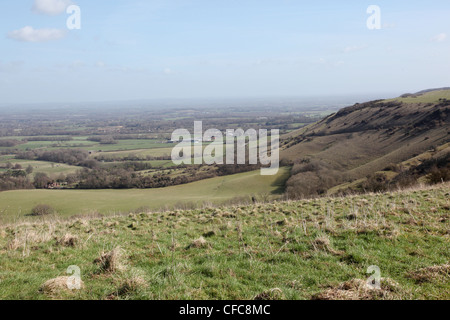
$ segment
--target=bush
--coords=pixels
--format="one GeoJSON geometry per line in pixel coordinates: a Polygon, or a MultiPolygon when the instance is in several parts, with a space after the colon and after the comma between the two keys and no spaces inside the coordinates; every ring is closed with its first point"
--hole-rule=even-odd
{"type": "Polygon", "coordinates": [[[398,188],[404,188],[412,186],[417,184],[417,176],[412,173],[413,172],[407,171],[403,171],[398,174],[392,181],[393,186],[397,187],[398,188]]]}
{"type": "Polygon", "coordinates": [[[45,204],[41,204],[36,206],[32,209],[31,215],[34,216],[43,216],[53,214],[57,211],[56,210],[50,206],[45,204]]]}
{"type": "Polygon", "coordinates": [[[431,172],[427,177],[427,182],[430,184],[437,184],[443,182],[449,181],[450,179],[450,169],[446,168],[440,168],[434,167],[431,171],[431,172]]]}
{"type": "Polygon", "coordinates": [[[0,140],[0,147],[15,147],[15,146],[20,144],[24,142],[22,142],[17,140],[7,139],[9,140],[0,140]]]}
{"type": "Polygon", "coordinates": [[[360,186],[364,191],[369,192],[383,192],[388,190],[388,180],[385,174],[379,173],[375,173],[377,174],[370,175],[360,186]]]}
{"type": "Polygon", "coordinates": [[[396,172],[400,172],[400,169],[398,165],[394,164],[390,164],[385,168],[384,167],[383,171],[389,171],[396,172]]]}
{"type": "Polygon", "coordinates": [[[335,170],[323,169],[317,172],[310,171],[298,173],[290,177],[286,185],[286,192],[289,199],[299,199],[323,195],[327,192],[327,190],[341,183],[343,179],[341,173],[335,170]]]}
{"type": "Polygon", "coordinates": [[[46,188],[51,181],[49,177],[44,173],[39,172],[35,174],[33,185],[34,183],[35,188],[40,189],[46,188]]]}

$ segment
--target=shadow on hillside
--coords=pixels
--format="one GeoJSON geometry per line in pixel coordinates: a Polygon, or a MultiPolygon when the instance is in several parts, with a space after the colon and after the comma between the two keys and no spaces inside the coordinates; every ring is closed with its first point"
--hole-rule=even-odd
{"type": "Polygon", "coordinates": [[[270,193],[273,194],[283,194],[285,191],[286,187],[286,183],[290,176],[291,176],[290,172],[291,174],[292,167],[289,167],[287,173],[279,176],[271,185],[272,186],[277,188],[270,193]]]}

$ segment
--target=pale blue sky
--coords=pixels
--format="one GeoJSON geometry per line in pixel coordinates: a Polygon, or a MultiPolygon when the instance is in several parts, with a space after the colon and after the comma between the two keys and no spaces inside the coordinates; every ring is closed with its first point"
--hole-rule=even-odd
{"type": "Polygon", "coordinates": [[[67,14],[50,11],[51,6],[68,0],[2,0],[0,4],[0,103],[61,102],[98,101],[175,98],[224,98],[301,96],[347,94],[403,93],[434,87],[450,86],[450,0],[419,1],[415,0],[376,1],[229,0],[71,0],[81,7],[81,30],[66,30],[67,14]],[[382,30],[370,30],[366,27],[367,7],[373,4],[381,6],[382,30]],[[23,27],[32,27],[32,34],[23,32],[23,27]],[[35,5],[35,1],[41,1],[41,7],[35,5]]]}

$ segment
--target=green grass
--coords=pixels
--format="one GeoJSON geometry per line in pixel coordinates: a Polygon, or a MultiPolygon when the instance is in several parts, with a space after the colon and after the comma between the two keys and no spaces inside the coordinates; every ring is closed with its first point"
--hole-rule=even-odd
{"type": "Polygon", "coordinates": [[[70,148],[80,149],[85,149],[89,150],[95,146],[95,143],[87,141],[66,141],[62,142],[52,141],[32,141],[22,144],[18,145],[14,147],[0,147],[0,150],[12,150],[16,149],[20,151],[23,151],[39,149],[52,150],[70,148]]]}
{"type": "Polygon", "coordinates": [[[237,197],[248,197],[254,195],[268,194],[278,192],[288,177],[289,168],[281,168],[277,176],[261,176],[260,171],[256,171],[204,180],[184,185],[155,189],[109,190],[29,190],[0,192],[0,218],[4,221],[17,220],[30,213],[32,208],[38,204],[47,204],[53,206],[61,216],[67,216],[97,212],[104,214],[123,212],[129,212],[142,207],[156,210],[168,206],[182,205],[187,203],[191,205],[207,202],[219,204],[237,197]]]}
{"type": "MultiPolygon", "coordinates": [[[[161,140],[151,139],[139,139],[121,140],[117,141],[117,144],[102,144],[91,141],[87,141],[88,137],[75,137],[75,140],[61,142],[57,141],[32,141],[12,147],[0,147],[0,150],[8,150],[17,149],[22,151],[27,150],[40,149],[44,148],[47,150],[62,148],[77,148],[91,151],[91,150],[95,151],[102,150],[103,152],[118,151],[148,150],[173,147],[173,144],[161,143],[161,140]]],[[[19,140],[25,139],[27,137],[7,137],[11,139],[15,138],[19,140]]]]}
{"type": "Polygon", "coordinates": [[[152,165],[155,168],[168,168],[176,166],[173,162],[172,160],[152,160],[148,161],[142,161],[143,163],[147,163],[152,165]]]}
{"type": "Polygon", "coordinates": [[[59,222],[50,218],[41,223],[28,223],[0,228],[0,299],[251,299],[264,292],[274,292],[282,299],[308,299],[331,288],[334,293],[343,293],[336,289],[338,285],[353,279],[368,280],[367,268],[372,265],[380,267],[382,278],[397,283],[386,288],[383,281],[381,291],[375,290],[364,296],[361,292],[344,291],[354,298],[387,299],[450,299],[449,259],[449,184],[430,188],[387,194],[364,195],[344,198],[325,198],[310,200],[156,213],[141,213],[118,217],[100,218],[91,220],[81,219],[59,222]],[[39,292],[43,282],[66,274],[67,267],[72,265],[80,267],[84,289],[70,293],[59,291],[48,294],[39,292]],[[120,254],[115,261],[123,267],[107,272],[94,262],[101,254],[120,246],[120,254]],[[64,236],[75,240],[73,246],[61,242],[64,236]],[[203,236],[206,242],[193,241],[203,236]]]}
{"type": "Polygon", "coordinates": [[[450,101],[450,90],[436,90],[438,91],[433,91],[420,95],[416,97],[411,97],[401,98],[401,97],[393,99],[387,100],[385,101],[400,101],[406,103],[436,103],[441,99],[449,99],[450,101]]]}
{"type": "Polygon", "coordinates": [[[60,174],[68,174],[75,173],[76,171],[81,169],[81,167],[72,166],[64,164],[40,161],[24,160],[14,159],[3,161],[0,160],[0,164],[6,164],[8,161],[14,165],[16,164],[20,164],[24,171],[30,164],[33,168],[32,177],[38,172],[45,173],[52,178],[56,178],[60,174]]]}
{"type": "MultiPolygon", "coordinates": [[[[109,157],[114,159],[123,158],[131,155],[134,156],[144,157],[149,156],[157,157],[162,156],[170,156],[172,151],[173,147],[165,147],[149,149],[130,150],[116,151],[107,151],[101,147],[97,150],[102,150],[102,152],[97,152],[93,155],[94,157],[99,156],[103,156],[107,158],[109,157]]],[[[162,143],[161,146],[165,146],[162,143]]]]}
{"type": "Polygon", "coordinates": [[[117,144],[104,144],[104,145],[97,143],[93,143],[93,145],[88,147],[81,148],[87,150],[92,150],[96,151],[101,150],[104,152],[115,151],[131,151],[136,150],[149,149],[168,148],[172,144],[160,143],[161,140],[143,139],[138,139],[134,140],[119,140],[117,144]]]}

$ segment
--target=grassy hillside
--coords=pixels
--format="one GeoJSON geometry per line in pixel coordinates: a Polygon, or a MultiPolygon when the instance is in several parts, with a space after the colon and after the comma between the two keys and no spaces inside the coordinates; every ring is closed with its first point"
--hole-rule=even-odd
{"type": "Polygon", "coordinates": [[[337,198],[257,204],[249,206],[212,208],[161,213],[145,213],[89,220],[79,219],[59,222],[55,220],[0,227],[0,299],[289,299],[450,299],[449,231],[450,203],[449,184],[388,194],[374,194],[337,198]],[[67,289],[67,268],[73,264],[81,269],[82,290],[72,292],[67,289]],[[368,266],[379,266],[382,278],[380,289],[370,290],[366,284],[368,266]]]}
{"type": "Polygon", "coordinates": [[[444,88],[442,89],[431,90],[427,90],[414,94],[406,94],[398,98],[390,100],[393,101],[398,101],[406,103],[435,103],[439,101],[439,99],[445,99],[450,100],[450,88],[444,88]]]}
{"type": "Polygon", "coordinates": [[[210,203],[219,204],[237,198],[247,198],[253,196],[269,195],[282,192],[284,184],[289,174],[289,168],[281,168],[277,176],[261,176],[260,171],[256,171],[209,179],[188,184],[158,189],[108,190],[27,190],[0,192],[0,219],[4,222],[21,219],[30,214],[33,207],[39,204],[46,204],[52,206],[60,216],[68,216],[82,214],[91,214],[95,213],[108,214],[133,211],[138,209],[157,210],[161,208],[177,206],[188,206],[192,204],[210,203]]]}
{"type": "MultiPolygon", "coordinates": [[[[386,183],[395,184],[396,180],[400,178],[402,174],[410,179],[414,179],[410,181],[416,181],[419,183],[428,183],[429,174],[419,174],[414,177],[412,172],[410,171],[425,165],[428,162],[439,159],[449,158],[450,154],[450,143],[447,143],[427,151],[395,165],[389,164],[384,170],[376,171],[374,175],[382,175],[386,177],[386,183]]],[[[351,182],[347,182],[336,186],[328,190],[328,195],[336,194],[350,190],[357,190],[361,191],[361,185],[367,184],[368,178],[364,177],[362,178],[351,182]]],[[[375,160],[375,162],[383,162],[384,157],[375,160]]]]}
{"type": "MultiPolygon", "coordinates": [[[[293,170],[294,177],[288,183],[288,189],[294,190],[297,186],[301,186],[301,181],[307,181],[317,193],[323,193],[334,186],[344,183],[351,183],[383,169],[392,164],[399,164],[428,151],[439,147],[450,141],[450,89],[421,92],[414,95],[407,95],[396,99],[375,101],[356,105],[343,109],[319,122],[284,136],[282,150],[282,158],[292,161],[296,164],[293,170]],[[307,163],[311,163],[307,169],[307,163]]],[[[297,191],[297,195],[309,192],[304,188],[297,191]]]]}

